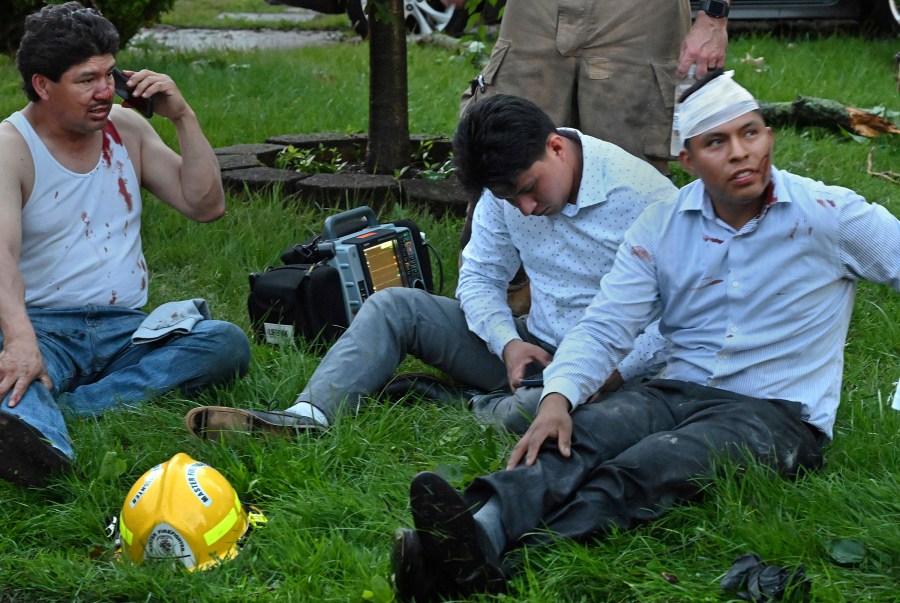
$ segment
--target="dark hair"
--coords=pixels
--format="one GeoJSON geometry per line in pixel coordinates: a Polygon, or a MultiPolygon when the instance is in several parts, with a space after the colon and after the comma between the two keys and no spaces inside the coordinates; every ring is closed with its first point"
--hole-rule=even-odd
{"type": "Polygon", "coordinates": [[[76,1],[63,4],[46,6],[39,11],[28,16],[25,22],[25,32],[16,53],[16,65],[23,79],[23,90],[30,101],[35,102],[40,100],[32,84],[32,76],[38,73],[57,83],[63,74],[72,66],[83,62],[94,56],[111,54],[115,55],[119,49],[119,36],[114,25],[98,11],[92,8],[86,8],[76,1]]]}
{"type": "Polygon", "coordinates": [[[724,74],[724,70],[720,68],[721,69],[714,69],[707,72],[706,75],[697,81],[680,96],[677,102],[682,103],[694,93],[713,80],[724,74]]]}
{"type": "Polygon", "coordinates": [[[556,133],[556,127],[548,115],[534,103],[523,98],[507,95],[495,95],[474,104],[463,116],[457,127],[453,140],[454,160],[457,176],[466,190],[473,194],[478,194],[484,189],[513,184],[522,172],[528,169],[545,154],[548,135],[556,133]]]}

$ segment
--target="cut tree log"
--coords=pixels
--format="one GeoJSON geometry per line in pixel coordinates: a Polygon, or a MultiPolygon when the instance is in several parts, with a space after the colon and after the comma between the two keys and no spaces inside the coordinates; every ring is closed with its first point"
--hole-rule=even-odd
{"type": "Polygon", "coordinates": [[[875,114],[828,99],[801,96],[792,102],[761,102],[761,110],[764,118],[769,126],[823,127],[838,131],[842,129],[855,134],[871,138],[883,133],[900,134],[900,128],[890,121],[875,114]]]}

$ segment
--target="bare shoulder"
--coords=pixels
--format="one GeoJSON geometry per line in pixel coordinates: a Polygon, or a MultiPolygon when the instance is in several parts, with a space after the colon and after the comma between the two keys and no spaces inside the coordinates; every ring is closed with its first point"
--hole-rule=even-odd
{"type": "Polygon", "coordinates": [[[0,156],[0,180],[3,186],[17,186],[21,189],[29,191],[33,185],[34,173],[34,165],[31,153],[25,140],[15,127],[10,122],[1,122],[0,127],[0,148],[4,149],[0,156]]]}
{"type": "Polygon", "coordinates": [[[0,146],[4,151],[0,156],[0,162],[4,162],[4,165],[8,165],[7,161],[12,160],[16,161],[23,157],[30,157],[30,152],[27,144],[25,140],[16,128],[9,122],[0,122],[0,146]]]}
{"type": "Polygon", "coordinates": [[[123,140],[130,150],[132,145],[139,146],[144,142],[147,137],[158,137],[156,132],[146,119],[133,110],[121,107],[122,105],[114,104],[108,118],[112,121],[123,140]]]}
{"type": "Polygon", "coordinates": [[[142,168],[146,149],[153,147],[159,136],[155,130],[146,119],[135,111],[116,104],[112,108],[109,118],[119,134],[137,173],[139,182],[143,182],[142,168]]]}

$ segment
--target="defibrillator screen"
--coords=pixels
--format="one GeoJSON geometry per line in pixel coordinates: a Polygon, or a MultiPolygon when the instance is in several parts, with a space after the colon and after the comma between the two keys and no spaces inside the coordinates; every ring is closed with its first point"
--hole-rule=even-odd
{"type": "Polygon", "coordinates": [[[370,278],[373,292],[379,291],[388,287],[405,286],[395,248],[395,242],[391,240],[364,249],[363,253],[370,278]]]}

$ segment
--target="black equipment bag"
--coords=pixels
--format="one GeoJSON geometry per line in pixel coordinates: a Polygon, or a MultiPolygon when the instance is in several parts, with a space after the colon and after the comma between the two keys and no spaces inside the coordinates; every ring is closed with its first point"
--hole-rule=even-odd
{"type": "MultiPolygon", "coordinates": [[[[379,226],[374,212],[365,206],[327,218],[323,234],[288,248],[279,256],[284,265],[249,274],[250,293],[248,297],[248,310],[254,334],[259,342],[274,344],[301,338],[309,342],[328,343],[338,338],[349,325],[348,312],[346,308],[344,285],[339,269],[333,265],[335,256],[335,240],[371,227],[379,226]]],[[[429,249],[422,239],[418,227],[411,220],[397,220],[392,225],[408,228],[415,248],[422,279],[426,290],[434,294],[433,274],[429,249]]]]}
{"type": "MultiPolygon", "coordinates": [[[[333,255],[323,250],[328,248],[328,243],[324,239],[324,235],[318,235],[313,238],[297,244],[283,251],[279,257],[284,264],[307,264],[328,261],[333,255]]],[[[414,244],[426,290],[430,293],[435,293],[432,264],[429,248],[423,241],[419,228],[413,221],[402,219],[391,222],[394,226],[408,228],[414,244]]],[[[341,224],[338,232],[339,236],[353,233],[365,228],[366,223],[357,221],[357,223],[341,224]]]]}
{"type": "Polygon", "coordinates": [[[294,264],[267,269],[263,272],[249,274],[250,292],[248,299],[248,309],[254,334],[260,342],[277,343],[301,337],[308,341],[330,342],[339,337],[348,324],[344,306],[341,278],[337,269],[329,265],[317,264],[294,264]]]}

